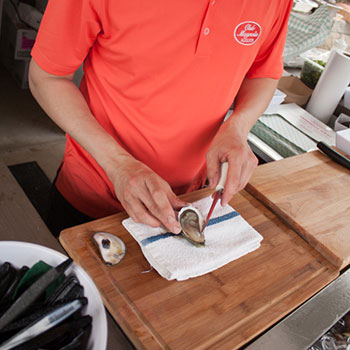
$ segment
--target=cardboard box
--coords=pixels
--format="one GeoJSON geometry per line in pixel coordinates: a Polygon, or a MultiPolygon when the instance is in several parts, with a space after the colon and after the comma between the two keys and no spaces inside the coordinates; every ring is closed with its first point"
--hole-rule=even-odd
{"type": "Polygon", "coordinates": [[[343,16],[344,20],[349,23],[350,21],[350,5],[345,3],[337,3],[336,5],[343,8],[339,9],[337,13],[343,16]]]}
{"type": "Polygon", "coordinates": [[[313,91],[313,90],[306,86],[298,77],[292,76],[288,76],[286,77],[282,77],[279,81],[277,88],[281,91],[286,94],[286,99],[285,97],[284,103],[295,103],[300,106],[304,106],[308,101],[313,91]]]}
{"type": "Polygon", "coordinates": [[[9,56],[16,60],[26,60],[30,58],[30,54],[31,50],[34,45],[35,40],[37,33],[36,31],[30,28],[18,20],[17,16],[15,11],[9,2],[5,2],[4,6],[2,22],[1,36],[1,40],[6,42],[2,44],[2,49],[6,50],[6,55],[9,56]]]}
{"type": "Polygon", "coordinates": [[[5,2],[4,7],[4,11],[2,21],[2,27],[0,41],[0,58],[2,63],[14,78],[20,88],[24,89],[28,89],[28,74],[30,59],[30,53],[35,40],[36,32],[35,30],[30,29],[17,21],[16,17],[10,17],[15,15],[13,8],[9,7],[9,2],[5,2]]]}

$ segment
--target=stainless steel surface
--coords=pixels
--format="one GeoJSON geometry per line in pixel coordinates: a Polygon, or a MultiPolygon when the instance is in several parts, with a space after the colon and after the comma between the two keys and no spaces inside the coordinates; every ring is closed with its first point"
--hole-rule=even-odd
{"type": "Polygon", "coordinates": [[[299,350],[308,349],[322,335],[350,310],[350,270],[348,270],[327,286],[308,301],[255,341],[244,349],[249,350],[272,350],[276,349],[291,350],[299,350]]]}
{"type": "Polygon", "coordinates": [[[248,142],[253,152],[266,162],[269,162],[282,159],[284,158],[273,149],[261,140],[258,137],[251,133],[249,133],[248,138],[248,142]]]}

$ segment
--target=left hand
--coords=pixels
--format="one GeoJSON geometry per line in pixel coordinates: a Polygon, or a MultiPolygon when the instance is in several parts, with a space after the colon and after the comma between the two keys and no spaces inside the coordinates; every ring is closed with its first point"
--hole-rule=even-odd
{"type": "Polygon", "coordinates": [[[206,157],[207,159],[207,174],[210,187],[215,189],[220,177],[220,165],[224,162],[228,162],[228,172],[224,192],[221,199],[221,205],[227,204],[234,194],[240,191],[245,187],[258,163],[258,160],[248,144],[247,139],[234,123],[225,122],[220,128],[213,140],[206,157]]]}

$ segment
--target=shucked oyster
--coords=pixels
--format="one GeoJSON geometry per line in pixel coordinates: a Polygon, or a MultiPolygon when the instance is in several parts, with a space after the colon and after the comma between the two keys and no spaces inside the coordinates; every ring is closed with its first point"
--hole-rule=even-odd
{"type": "Polygon", "coordinates": [[[117,264],[121,261],[124,256],[126,252],[126,248],[124,243],[121,239],[114,235],[106,232],[96,232],[92,237],[93,241],[98,248],[105,263],[109,265],[113,265],[117,264]]]}
{"type": "Polygon", "coordinates": [[[205,237],[202,230],[204,224],[204,220],[202,215],[198,209],[192,206],[186,206],[181,209],[178,215],[178,220],[182,229],[181,234],[188,240],[192,243],[196,245],[205,245],[205,237]]]}

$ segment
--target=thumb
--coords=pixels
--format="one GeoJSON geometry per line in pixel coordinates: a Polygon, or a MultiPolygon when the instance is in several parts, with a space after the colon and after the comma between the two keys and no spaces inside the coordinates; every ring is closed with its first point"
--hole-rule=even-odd
{"type": "Polygon", "coordinates": [[[185,206],[187,206],[191,203],[186,202],[182,200],[178,197],[176,195],[169,197],[169,200],[173,208],[177,210],[180,209],[185,206]]]}

